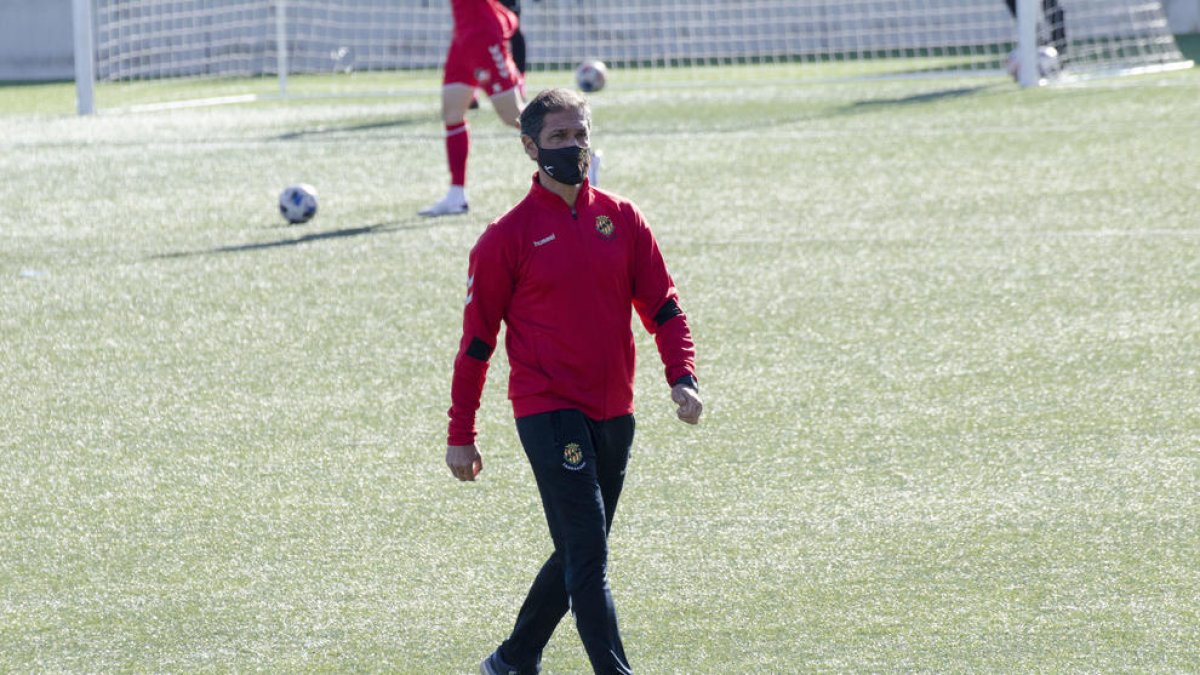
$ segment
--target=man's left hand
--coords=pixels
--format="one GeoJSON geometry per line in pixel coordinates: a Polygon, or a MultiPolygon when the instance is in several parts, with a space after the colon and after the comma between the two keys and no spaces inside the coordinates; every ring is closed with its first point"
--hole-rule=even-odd
{"type": "Polygon", "coordinates": [[[683,421],[690,424],[698,424],[703,410],[703,404],[697,390],[689,384],[681,383],[673,386],[671,392],[671,398],[678,405],[677,416],[683,421]]]}

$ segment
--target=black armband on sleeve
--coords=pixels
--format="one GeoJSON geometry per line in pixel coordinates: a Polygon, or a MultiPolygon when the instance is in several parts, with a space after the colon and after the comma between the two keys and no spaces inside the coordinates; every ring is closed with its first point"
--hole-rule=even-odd
{"type": "Polygon", "coordinates": [[[653,319],[656,325],[661,326],[671,319],[677,316],[682,315],[682,311],[674,299],[670,299],[663,305],[655,315],[653,319]]]}
{"type": "Polygon", "coordinates": [[[477,360],[485,362],[489,360],[494,348],[493,346],[488,344],[475,336],[470,343],[466,351],[466,355],[477,360]]]}
{"type": "Polygon", "coordinates": [[[697,391],[699,391],[698,381],[691,375],[686,375],[677,379],[672,386],[682,385],[687,385],[697,391]]]}

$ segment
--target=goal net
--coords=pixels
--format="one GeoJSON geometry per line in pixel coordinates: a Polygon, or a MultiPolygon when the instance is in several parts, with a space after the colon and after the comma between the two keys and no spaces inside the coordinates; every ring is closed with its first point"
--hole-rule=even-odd
{"type": "MultiPolygon", "coordinates": [[[[566,69],[589,57],[606,61],[620,84],[654,83],[668,68],[672,79],[719,81],[759,78],[764,70],[780,78],[779,70],[755,68],[763,64],[791,64],[784,77],[838,77],[968,71],[999,75],[1016,41],[1017,24],[1005,0],[579,0],[523,0],[521,18],[531,72],[566,69]]],[[[122,82],[185,77],[283,77],[298,74],[338,74],[404,70],[437,72],[451,36],[450,0],[73,0],[91,5],[95,81],[122,82]]],[[[1036,0],[1039,42],[1059,45],[1066,75],[1078,77],[1188,67],[1169,31],[1162,3],[1157,0],[1036,0]]]]}

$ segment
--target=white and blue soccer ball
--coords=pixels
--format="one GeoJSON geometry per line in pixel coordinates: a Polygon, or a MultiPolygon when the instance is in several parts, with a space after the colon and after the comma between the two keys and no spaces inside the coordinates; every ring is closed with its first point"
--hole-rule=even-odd
{"type": "Polygon", "coordinates": [[[307,184],[301,183],[289,186],[282,191],[279,196],[279,209],[283,218],[292,224],[299,224],[307,222],[315,216],[318,208],[317,194],[315,188],[307,184]]]}
{"type": "Polygon", "coordinates": [[[607,67],[602,61],[594,60],[588,60],[581,63],[577,68],[575,72],[575,77],[578,88],[582,91],[588,93],[592,93],[597,92],[604,88],[607,78],[607,67]]]}
{"type": "MultiPolygon", "coordinates": [[[[1062,66],[1058,52],[1054,46],[1039,46],[1037,51],[1038,75],[1040,79],[1054,79],[1060,74],[1062,66]]],[[[1019,81],[1020,62],[1017,50],[1014,49],[1008,56],[1006,60],[1006,69],[1013,81],[1019,81]]]]}

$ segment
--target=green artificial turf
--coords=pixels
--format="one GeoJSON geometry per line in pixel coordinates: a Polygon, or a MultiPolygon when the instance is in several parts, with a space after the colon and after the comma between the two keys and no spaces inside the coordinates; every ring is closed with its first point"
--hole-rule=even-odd
{"type": "MultiPolygon", "coordinates": [[[[639,434],[611,541],[611,582],[631,663],[639,673],[939,672],[1186,672],[1200,669],[1200,133],[1200,70],[1021,92],[1006,80],[977,77],[790,83],[784,75],[742,85],[612,88],[594,96],[594,145],[604,151],[602,186],[638,202],[659,238],[696,337],[706,414],[698,429],[676,421],[652,342],[637,325],[639,434]]],[[[427,221],[415,212],[444,193],[446,173],[435,78],[426,96],[290,100],[74,118],[70,84],[0,88],[0,671],[468,673],[507,634],[524,593],[551,544],[505,396],[506,359],[497,351],[479,418],[485,468],[477,484],[457,484],[442,464],[451,364],[459,341],[468,249],[488,222],[522,197],[533,169],[514,135],[485,108],[471,115],[470,215],[427,221]],[[310,224],[289,227],[275,212],[278,191],[299,180],[317,186],[322,210],[310,224]]],[[[587,660],[569,618],[546,649],[544,673],[587,673],[587,660]]],[[[192,84],[187,99],[230,94],[239,85],[192,84]]]]}

